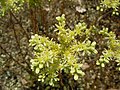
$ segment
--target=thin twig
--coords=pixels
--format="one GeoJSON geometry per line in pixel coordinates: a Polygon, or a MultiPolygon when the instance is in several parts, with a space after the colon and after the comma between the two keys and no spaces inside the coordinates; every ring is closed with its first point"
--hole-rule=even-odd
{"type": "Polygon", "coordinates": [[[30,68],[29,64],[25,61],[23,56],[22,51],[20,44],[20,41],[18,39],[18,35],[17,37],[16,31],[14,27],[14,22],[13,24],[11,13],[10,14],[10,20],[12,23],[12,27],[14,34],[15,40],[16,38],[17,47],[19,48],[21,56],[22,56],[22,58],[29,68],[30,68]]]}
{"type": "Polygon", "coordinates": [[[29,42],[30,37],[29,39],[29,37],[28,32],[24,29],[22,25],[16,17],[10,9],[11,16],[12,15],[19,25],[24,32],[24,33],[26,36],[29,42]]]}
{"type": "Polygon", "coordinates": [[[107,13],[103,14],[99,17],[98,18],[96,22],[98,24],[100,20],[112,12],[112,10],[108,11],[107,13]]]}

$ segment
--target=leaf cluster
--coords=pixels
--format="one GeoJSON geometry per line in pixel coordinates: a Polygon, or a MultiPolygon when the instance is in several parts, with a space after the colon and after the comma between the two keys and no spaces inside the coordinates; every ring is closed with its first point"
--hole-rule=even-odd
{"type": "MultiPolygon", "coordinates": [[[[104,29],[100,31],[99,34],[103,36],[104,40],[106,40],[107,46],[107,48],[104,48],[104,49],[101,56],[100,55],[100,59],[96,62],[97,65],[101,65],[101,67],[105,67],[105,63],[109,63],[110,61],[115,60],[116,61],[118,66],[120,66],[120,40],[117,40],[116,35],[115,36],[114,32],[110,31],[112,32],[108,32],[108,28],[102,28],[104,29]]],[[[120,67],[117,68],[120,70],[120,67]]]]}
{"type": "Polygon", "coordinates": [[[60,76],[64,70],[64,73],[71,77],[72,75],[74,78],[74,80],[78,80],[79,77],[84,75],[84,73],[81,69],[82,65],[82,61],[79,61],[80,56],[81,57],[85,57],[87,55],[96,54],[97,52],[96,48],[95,50],[96,41],[92,42],[87,38],[86,38],[83,40],[78,41],[76,38],[76,36],[78,36],[83,37],[83,36],[87,37],[88,30],[85,23],[79,23],[75,26],[74,30],[66,29],[65,26],[66,26],[65,21],[65,17],[64,13],[61,17],[57,17],[58,24],[56,24],[57,30],[56,30],[58,38],[59,43],[57,43],[51,39],[51,41],[49,38],[40,36],[36,34],[35,37],[34,35],[30,41],[30,46],[33,46],[34,48],[34,52],[35,58],[31,60],[31,66],[32,70],[36,72],[37,75],[38,73],[38,80],[46,84],[52,85],[53,86],[61,79],[60,76]]]}
{"type": "Polygon", "coordinates": [[[103,11],[107,9],[111,9],[112,7],[113,11],[112,14],[120,15],[119,14],[118,9],[120,5],[120,0],[101,0],[100,6],[97,6],[97,10],[103,11]]]}
{"type": "Polygon", "coordinates": [[[1,5],[0,14],[2,16],[4,16],[5,12],[7,12],[9,10],[13,10],[11,11],[17,12],[21,9],[23,9],[24,0],[0,0],[0,7],[1,5]]]}
{"type": "MultiPolygon", "coordinates": [[[[105,64],[111,62],[109,61],[115,60],[116,63],[117,61],[118,68],[120,71],[120,66],[119,68],[120,62],[120,40],[117,40],[116,35],[111,31],[112,32],[108,32],[108,28],[103,28],[102,30],[96,31],[95,26],[92,26],[92,27],[88,29],[86,24],[84,23],[80,23],[76,24],[74,30],[72,30],[68,28],[66,28],[65,16],[64,13],[61,17],[59,16],[56,18],[58,22],[59,23],[54,25],[58,28],[54,31],[56,31],[58,38],[58,43],[47,37],[36,35],[31,37],[33,38],[30,41],[30,46],[33,46],[34,48],[34,59],[31,60],[31,68],[38,76],[38,80],[48,85],[55,86],[61,81],[61,76],[64,76],[63,72],[68,75],[68,80],[71,76],[75,79],[73,80],[78,80],[79,77],[84,75],[84,73],[81,69],[84,59],[82,60],[80,59],[86,57],[90,57],[93,55],[97,55],[99,51],[96,47],[97,43],[94,40],[94,39],[91,41],[91,35],[93,35],[93,38],[96,38],[95,36],[98,35],[102,37],[102,42],[107,46],[103,48],[102,54],[100,54],[100,58],[96,61],[96,64],[102,67],[105,67],[105,64]],[[80,39],[76,38],[79,37],[80,39]]],[[[93,60],[95,60],[96,57],[95,56],[93,60]]]]}

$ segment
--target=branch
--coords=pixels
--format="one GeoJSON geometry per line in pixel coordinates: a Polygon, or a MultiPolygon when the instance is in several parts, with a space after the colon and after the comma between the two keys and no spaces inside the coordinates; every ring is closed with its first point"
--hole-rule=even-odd
{"type": "Polygon", "coordinates": [[[23,32],[26,36],[28,40],[28,43],[30,38],[27,31],[25,30],[20,22],[16,17],[10,9],[11,16],[12,15],[19,25],[23,31],[23,32]]]}
{"type": "Polygon", "coordinates": [[[29,66],[28,62],[25,61],[23,56],[24,56],[22,53],[22,48],[21,50],[20,46],[21,48],[20,43],[17,36],[16,31],[14,27],[14,22],[13,24],[11,13],[10,14],[10,20],[12,24],[12,28],[14,33],[14,36],[16,40],[17,45],[20,51],[19,53],[22,55],[22,58],[29,68],[31,67],[29,66]]]}

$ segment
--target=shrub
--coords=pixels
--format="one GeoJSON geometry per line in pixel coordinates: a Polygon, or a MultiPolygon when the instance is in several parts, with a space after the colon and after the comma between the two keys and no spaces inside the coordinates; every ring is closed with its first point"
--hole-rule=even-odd
{"type": "MultiPolygon", "coordinates": [[[[109,63],[110,60],[115,60],[116,61],[118,66],[120,65],[120,40],[118,40],[116,39],[116,35],[111,31],[112,32],[108,32],[108,28],[103,28],[103,30],[98,33],[103,36],[106,41],[107,45],[106,43],[107,47],[105,48],[104,49],[101,56],[100,55],[100,59],[96,62],[98,63],[95,64],[100,65],[103,67],[105,67],[104,63],[105,65],[105,63],[109,63]]],[[[120,66],[118,69],[120,70],[120,66]]]]}
{"type": "MultiPolygon", "coordinates": [[[[115,34],[112,32],[108,32],[108,29],[106,28],[101,29],[103,30],[98,30],[96,27],[92,26],[89,28],[86,27],[88,26],[84,23],[79,23],[76,25],[75,26],[74,30],[70,30],[69,28],[66,28],[65,20],[65,16],[63,14],[61,17],[57,17],[58,24],[56,24],[57,29],[56,32],[58,37],[58,41],[53,41],[53,39],[49,39],[48,37],[42,36],[35,34],[30,41],[30,46],[34,47],[34,59],[31,60],[31,68],[38,76],[38,81],[40,81],[47,85],[54,86],[59,86],[59,84],[65,84],[62,80],[64,75],[67,75],[66,79],[68,80],[72,77],[76,80],[82,76],[84,76],[84,72],[81,70],[82,64],[83,64],[85,60],[84,59],[88,57],[93,57],[93,60],[97,60],[96,59],[95,55],[98,55],[98,53],[100,57],[99,58],[96,62],[96,64],[102,67],[105,67],[105,64],[110,62],[110,60],[114,60],[116,61],[118,66],[120,65],[120,40],[117,40],[115,34]],[[104,47],[100,46],[102,45],[97,44],[95,40],[96,40],[97,36],[101,36],[97,38],[102,38],[100,42],[104,44],[104,47]],[[99,46],[100,50],[97,48],[95,47],[98,46],[99,46]],[[102,49],[102,53],[103,54],[99,53],[102,49]]],[[[120,70],[119,66],[118,69],[120,70]]]]}
{"type": "Polygon", "coordinates": [[[0,11],[0,15],[4,16],[5,12],[9,11],[7,10],[13,10],[11,11],[17,12],[21,9],[23,9],[24,0],[6,0],[8,1],[4,0],[1,0],[0,3],[1,8],[0,11]]]}
{"type": "Polygon", "coordinates": [[[104,10],[112,8],[113,10],[112,14],[120,15],[119,14],[118,9],[120,5],[120,0],[101,0],[100,6],[97,7],[97,10],[103,11],[104,10]]]}
{"type": "Polygon", "coordinates": [[[30,41],[30,46],[33,46],[34,48],[34,52],[35,58],[31,60],[32,65],[31,66],[32,70],[36,72],[39,76],[38,75],[38,80],[50,85],[54,86],[57,82],[58,81],[62,80],[61,79],[60,75],[62,75],[62,72],[66,73],[68,76],[69,77],[74,76],[74,80],[78,80],[79,77],[84,75],[84,71],[83,73],[81,69],[82,63],[82,61],[79,61],[79,57],[78,57],[81,52],[82,56],[81,54],[82,58],[84,56],[87,54],[89,55],[97,52],[95,48],[96,42],[91,42],[91,41],[87,39],[79,41],[76,39],[74,38],[78,35],[82,36],[83,35],[85,30],[86,30],[86,25],[85,23],[81,23],[77,24],[74,30],[66,29],[65,28],[65,18],[63,14],[61,17],[57,17],[58,24],[56,24],[57,29],[58,41],[59,43],[56,42],[51,39],[51,41],[49,38],[37,35],[36,33],[35,37],[34,35],[30,41]]]}

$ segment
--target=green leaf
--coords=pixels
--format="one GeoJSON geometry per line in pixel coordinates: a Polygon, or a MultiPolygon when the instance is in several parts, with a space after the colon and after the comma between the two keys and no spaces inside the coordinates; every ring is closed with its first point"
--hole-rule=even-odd
{"type": "Polygon", "coordinates": [[[113,11],[112,14],[115,14],[117,12],[113,11]]]}
{"type": "Polygon", "coordinates": [[[103,11],[103,8],[101,8],[100,11],[103,11]]]}
{"type": "Polygon", "coordinates": [[[118,69],[120,72],[120,67],[118,69]]]}
{"type": "Polygon", "coordinates": [[[93,41],[91,45],[93,46],[97,45],[96,44],[95,40],[94,43],[93,41]]]}
{"type": "Polygon", "coordinates": [[[99,10],[100,10],[100,7],[98,5],[96,9],[99,10]]]}
{"type": "Polygon", "coordinates": [[[55,18],[57,19],[56,20],[60,21],[60,16],[59,16],[55,18]]]}
{"type": "Polygon", "coordinates": [[[74,76],[74,80],[78,80],[78,75],[76,73],[74,76]]]}
{"type": "Polygon", "coordinates": [[[118,11],[117,13],[116,11],[116,15],[119,15],[118,11]]]}
{"type": "Polygon", "coordinates": [[[35,72],[37,73],[35,74],[38,74],[40,70],[39,68],[36,68],[35,72]]]}
{"type": "Polygon", "coordinates": [[[96,65],[100,65],[100,62],[98,61],[97,60],[96,65]]]}
{"type": "Polygon", "coordinates": [[[43,64],[39,64],[39,68],[42,69],[43,68],[43,64]]]}
{"type": "Polygon", "coordinates": [[[101,63],[101,67],[105,67],[105,64],[103,63],[101,63]]]}
{"type": "Polygon", "coordinates": [[[72,66],[70,73],[72,74],[76,71],[75,70],[72,66]]]}

